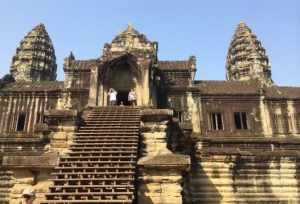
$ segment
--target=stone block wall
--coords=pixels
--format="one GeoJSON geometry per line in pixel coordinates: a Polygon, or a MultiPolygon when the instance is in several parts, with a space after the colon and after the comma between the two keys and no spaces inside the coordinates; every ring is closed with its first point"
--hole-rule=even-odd
{"type": "Polygon", "coordinates": [[[299,186],[300,170],[300,162],[298,154],[282,152],[257,152],[258,154],[241,153],[233,152],[215,152],[203,153],[194,157],[191,169],[185,188],[185,203],[204,203],[227,204],[232,203],[279,204],[296,204],[300,202],[299,186]]]}
{"type": "Polygon", "coordinates": [[[14,174],[13,175],[12,181],[14,184],[12,188],[10,189],[9,200],[9,204],[20,204],[22,200],[22,194],[24,190],[24,189],[28,188],[34,190],[36,198],[34,203],[40,203],[45,200],[44,194],[48,191],[50,185],[51,187],[52,183],[53,182],[48,180],[51,178],[50,172],[51,174],[51,170],[47,169],[34,171],[31,169],[21,168],[23,169],[15,169],[13,170],[14,174]]]}
{"type": "Polygon", "coordinates": [[[188,169],[190,162],[190,156],[175,154],[168,149],[167,144],[168,137],[170,137],[168,129],[169,121],[173,111],[167,110],[157,110],[142,110],[143,117],[142,130],[141,136],[142,142],[141,152],[140,153],[141,157],[138,162],[138,203],[149,204],[171,204],[175,203],[178,204],[182,203],[182,175],[185,170],[188,169]]]}

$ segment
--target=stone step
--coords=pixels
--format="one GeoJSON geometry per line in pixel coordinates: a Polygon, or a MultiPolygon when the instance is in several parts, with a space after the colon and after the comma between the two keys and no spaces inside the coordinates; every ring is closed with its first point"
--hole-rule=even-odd
{"type": "Polygon", "coordinates": [[[140,117],[140,113],[138,112],[93,112],[87,115],[89,116],[102,115],[106,115],[110,117],[119,116],[125,116],[123,117],[131,116],[135,116],[140,117]]]}
{"type": "Polygon", "coordinates": [[[83,137],[84,139],[85,135],[87,137],[91,136],[96,137],[101,139],[102,138],[108,138],[106,139],[113,138],[111,139],[122,137],[120,138],[124,138],[124,137],[129,139],[132,138],[138,139],[138,132],[115,132],[109,131],[111,132],[80,132],[76,133],[74,137],[75,139],[79,137],[83,137]]]}
{"type": "Polygon", "coordinates": [[[128,129],[133,130],[138,130],[141,128],[138,126],[128,126],[112,125],[106,125],[100,126],[102,125],[99,125],[95,126],[84,126],[79,129],[79,131],[86,130],[101,130],[105,131],[109,130],[109,131],[113,128],[115,130],[124,130],[122,129],[130,130],[128,129]]]}
{"type": "Polygon", "coordinates": [[[92,192],[82,193],[84,192],[78,193],[68,193],[62,192],[64,193],[48,193],[46,194],[46,198],[54,199],[54,200],[58,198],[56,197],[63,197],[64,200],[72,200],[80,198],[82,200],[111,200],[131,198],[134,196],[132,192],[92,192]]]}
{"type": "Polygon", "coordinates": [[[90,143],[81,144],[79,143],[74,143],[70,145],[71,149],[76,148],[83,148],[94,147],[98,148],[107,147],[105,148],[112,147],[125,147],[123,148],[132,147],[137,147],[138,144],[130,143],[112,143],[114,142],[108,143],[109,142],[97,143],[95,142],[94,144],[90,143]]]}
{"type": "Polygon", "coordinates": [[[87,174],[83,175],[73,174],[68,174],[63,176],[61,175],[57,175],[55,179],[61,179],[65,180],[74,179],[90,179],[88,180],[97,179],[104,179],[108,178],[117,180],[122,179],[129,179],[134,178],[134,174],[125,174],[124,172],[119,174],[112,174],[109,172],[105,173],[107,174],[87,174]]]}
{"type": "Polygon", "coordinates": [[[135,164],[135,162],[133,161],[113,161],[110,160],[106,161],[61,161],[60,160],[59,165],[74,164],[73,165],[77,164],[75,165],[82,164],[90,164],[88,165],[95,164],[99,164],[97,165],[104,164],[122,164],[120,163],[125,164],[135,164]]]}
{"type": "Polygon", "coordinates": [[[103,120],[97,120],[91,119],[93,120],[85,120],[85,125],[100,124],[130,124],[130,125],[132,124],[137,125],[135,124],[140,124],[140,121],[138,120],[129,120],[123,121],[125,120],[120,120],[112,119],[108,121],[101,119],[103,120]]]}
{"type": "Polygon", "coordinates": [[[98,133],[102,132],[103,133],[108,133],[112,132],[113,133],[117,133],[121,135],[125,132],[126,133],[138,133],[139,129],[140,128],[128,128],[130,129],[124,128],[113,128],[115,129],[109,128],[100,129],[102,128],[91,129],[91,128],[89,129],[80,129],[79,132],[82,133],[91,133],[93,132],[98,133]]]}
{"type": "Polygon", "coordinates": [[[73,140],[74,144],[78,143],[85,144],[93,143],[98,142],[112,142],[129,143],[136,143],[138,140],[138,138],[134,139],[123,138],[119,138],[113,139],[115,138],[107,139],[109,138],[104,138],[98,137],[100,138],[96,138],[99,140],[93,139],[94,140],[88,139],[90,140],[80,138],[80,139],[77,138],[73,140]]]}
{"type": "Polygon", "coordinates": [[[125,175],[129,176],[128,175],[132,176],[136,173],[132,171],[127,171],[129,172],[81,172],[79,175],[76,171],[76,173],[71,172],[69,173],[51,173],[51,175],[58,176],[84,176],[89,175],[93,176],[98,175],[111,175],[115,176],[118,175],[123,176],[121,175],[125,175]]]}
{"type": "Polygon", "coordinates": [[[103,118],[90,118],[92,117],[88,118],[84,120],[84,124],[90,124],[97,123],[95,124],[112,123],[129,124],[140,124],[140,118],[135,118],[137,119],[130,117],[131,118],[126,118],[129,120],[124,120],[124,118],[107,118],[109,117],[103,118]]]}
{"type": "Polygon", "coordinates": [[[97,183],[98,186],[101,182],[103,186],[103,184],[110,183],[110,185],[116,185],[133,184],[130,182],[134,181],[134,178],[132,177],[129,177],[125,178],[69,178],[63,179],[65,178],[60,179],[54,178],[48,179],[54,182],[61,183],[61,182],[66,183],[67,183],[70,185],[81,185],[85,183],[85,185],[88,184],[92,184],[90,185],[97,183]],[[71,183],[73,184],[70,184],[71,183]],[[75,184],[76,183],[78,184],[75,184]]]}
{"type": "Polygon", "coordinates": [[[51,175],[57,178],[51,179],[55,185],[50,188],[50,193],[46,194],[47,201],[45,203],[101,203],[132,203],[134,196],[134,188],[139,139],[140,121],[140,112],[138,108],[109,107],[107,108],[101,108],[93,109],[85,118],[85,123],[79,129],[75,135],[69,149],[68,156],[64,156],[60,159],[59,164],[51,175]]]}
{"type": "Polygon", "coordinates": [[[110,156],[112,155],[106,156],[102,155],[101,158],[99,156],[64,156],[60,158],[60,161],[67,160],[83,160],[85,161],[91,159],[89,160],[98,159],[104,158],[103,159],[117,158],[119,159],[126,158],[136,158],[136,155],[120,155],[110,156]]]}
{"type": "MultiPolygon", "coordinates": [[[[78,188],[103,188],[109,189],[114,188],[129,188],[130,190],[133,189],[132,185],[82,185],[78,188]]],[[[65,185],[61,186],[57,185],[59,186],[51,186],[50,188],[54,189],[57,188],[64,188],[66,189],[71,188],[69,189],[77,188],[79,187],[78,186],[72,185],[65,185]]]]}
{"type": "Polygon", "coordinates": [[[137,151],[135,150],[113,150],[107,149],[109,150],[95,151],[83,151],[69,152],[68,154],[71,156],[79,155],[84,156],[92,155],[95,156],[99,155],[100,156],[104,154],[116,153],[119,154],[137,154],[137,151]]]}
{"type": "Polygon", "coordinates": [[[92,132],[78,132],[74,134],[77,135],[106,135],[115,136],[124,135],[129,136],[127,137],[133,136],[137,138],[137,134],[138,136],[139,132],[115,132],[111,131],[101,132],[96,132],[90,131],[92,132]]]}
{"type": "Polygon", "coordinates": [[[119,204],[130,204],[132,203],[132,199],[122,199],[116,200],[116,199],[114,200],[48,200],[44,202],[40,203],[43,204],[95,204],[95,203],[99,204],[103,203],[108,204],[108,203],[119,204]]]}
{"type": "Polygon", "coordinates": [[[122,150],[137,150],[137,147],[100,147],[102,148],[96,147],[84,147],[80,148],[69,148],[71,151],[75,152],[81,150],[86,152],[88,151],[93,152],[91,151],[99,152],[103,152],[103,150],[108,150],[112,151],[117,150],[115,151],[122,150]]]}
{"type": "Polygon", "coordinates": [[[112,169],[117,171],[128,170],[128,171],[136,169],[135,168],[135,167],[131,165],[127,165],[123,164],[121,166],[119,165],[105,166],[99,167],[101,166],[95,167],[60,167],[58,166],[53,169],[56,171],[70,171],[85,172],[89,171],[90,172],[98,170],[104,171],[109,170],[111,171],[112,169]]]}

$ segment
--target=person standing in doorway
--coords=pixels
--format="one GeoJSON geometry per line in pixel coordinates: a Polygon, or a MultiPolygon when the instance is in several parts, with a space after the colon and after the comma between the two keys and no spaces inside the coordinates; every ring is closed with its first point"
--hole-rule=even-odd
{"type": "Polygon", "coordinates": [[[111,87],[108,93],[109,97],[109,105],[111,106],[115,106],[116,105],[117,97],[117,91],[116,91],[112,88],[111,87]]]}
{"type": "Polygon", "coordinates": [[[134,90],[135,89],[131,89],[128,95],[128,100],[131,106],[136,106],[137,105],[137,101],[136,103],[137,99],[136,94],[134,90]]]}

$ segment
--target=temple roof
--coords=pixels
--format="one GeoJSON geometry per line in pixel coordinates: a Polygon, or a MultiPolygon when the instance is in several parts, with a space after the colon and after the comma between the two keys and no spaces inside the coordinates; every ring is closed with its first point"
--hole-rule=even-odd
{"type": "Polygon", "coordinates": [[[73,60],[69,66],[68,69],[83,70],[87,70],[91,68],[92,66],[96,65],[99,60],[100,59],[90,59],[88,60],[73,60]]]}
{"type": "Polygon", "coordinates": [[[194,81],[194,87],[197,87],[200,92],[206,94],[210,94],[239,95],[246,95],[250,94],[251,95],[260,93],[260,86],[258,82],[257,84],[257,81],[213,81],[200,80],[202,81],[194,81]]]}
{"type": "Polygon", "coordinates": [[[266,86],[262,87],[260,83],[256,80],[244,81],[219,81],[207,80],[209,81],[204,80],[194,81],[193,88],[195,88],[199,91],[204,94],[229,95],[260,95],[262,91],[266,98],[279,99],[300,99],[300,87],[290,87],[278,86],[274,85],[269,87],[266,86]]]}
{"type": "Polygon", "coordinates": [[[288,98],[295,99],[300,99],[300,87],[295,87],[277,86],[273,86],[266,88],[265,91],[266,96],[269,98],[283,99],[285,98],[290,99],[288,98]]]}
{"type": "Polygon", "coordinates": [[[173,71],[180,70],[187,70],[196,71],[196,58],[195,56],[191,56],[186,60],[174,60],[170,61],[168,60],[164,60],[158,61],[158,68],[162,70],[169,71],[175,70],[173,71]]]}
{"type": "Polygon", "coordinates": [[[131,38],[138,38],[141,42],[145,43],[149,42],[149,41],[144,34],[143,34],[138,31],[130,24],[129,24],[126,29],[119,34],[114,38],[112,42],[115,43],[113,42],[127,41],[131,38]]]}
{"type": "Polygon", "coordinates": [[[190,69],[190,64],[188,60],[180,60],[182,61],[177,60],[175,61],[158,61],[158,68],[164,70],[186,70],[190,69]]]}
{"type": "Polygon", "coordinates": [[[59,91],[63,89],[64,83],[65,82],[59,81],[44,81],[40,82],[18,82],[12,83],[6,86],[0,90],[2,92],[11,92],[9,91],[16,92],[35,92],[54,91],[59,91]]]}

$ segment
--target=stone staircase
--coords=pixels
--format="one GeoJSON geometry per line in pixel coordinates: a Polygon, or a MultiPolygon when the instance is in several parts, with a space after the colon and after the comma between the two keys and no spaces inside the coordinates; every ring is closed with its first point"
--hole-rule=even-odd
{"type": "Polygon", "coordinates": [[[0,203],[3,204],[9,204],[9,198],[10,190],[13,185],[13,172],[10,171],[6,169],[0,168],[0,203]]]}
{"type": "Polygon", "coordinates": [[[67,156],[61,157],[58,167],[56,167],[53,173],[54,179],[53,178],[54,186],[50,188],[50,192],[46,194],[46,200],[43,204],[52,204],[83,203],[87,204],[92,203],[133,203],[135,196],[135,175],[139,141],[140,119],[140,112],[138,108],[128,107],[101,107],[90,110],[85,119],[85,124],[79,128],[78,132],[75,134],[73,143],[67,156]]]}

